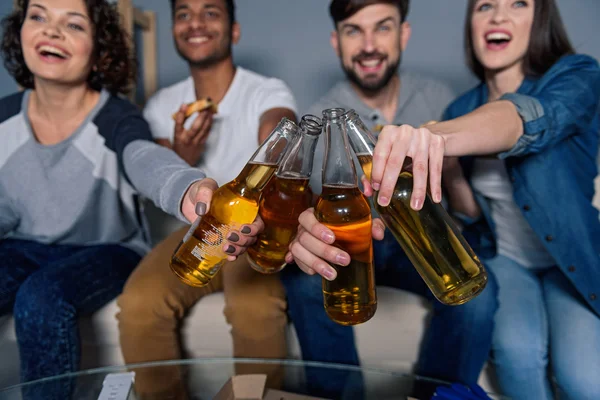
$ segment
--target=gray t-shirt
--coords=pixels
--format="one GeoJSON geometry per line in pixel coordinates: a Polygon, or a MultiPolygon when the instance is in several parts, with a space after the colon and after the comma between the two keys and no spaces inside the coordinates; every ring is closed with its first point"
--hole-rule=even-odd
{"type": "MultiPolygon", "coordinates": [[[[396,125],[407,124],[413,126],[419,126],[431,120],[440,120],[445,109],[455,96],[448,86],[438,81],[413,73],[401,71],[400,76],[401,85],[398,102],[398,108],[394,117],[393,121],[386,121],[381,112],[366,105],[359,97],[348,81],[339,82],[325,95],[313,105],[309,109],[308,113],[321,117],[323,109],[334,108],[343,108],[347,110],[354,109],[365,124],[376,137],[379,133],[374,131],[375,125],[396,125]]],[[[311,187],[315,194],[320,194],[321,190],[324,148],[324,136],[319,139],[315,152],[314,164],[311,179],[311,187]]],[[[356,159],[355,166],[358,177],[362,176],[362,171],[356,159]]]]}

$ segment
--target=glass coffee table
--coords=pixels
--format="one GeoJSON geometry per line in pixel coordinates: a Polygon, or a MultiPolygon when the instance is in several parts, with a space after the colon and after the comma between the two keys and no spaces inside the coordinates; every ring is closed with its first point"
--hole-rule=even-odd
{"type": "MultiPolygon", "coordinates": [[[[53,377],[9,387],[0,391],[0,400],[52,400],[57,399],[98,400],[105,382],[121,379],[120,384],[124,389],[134,376],[135,382],[128,397],[119,397],[105,388],[102,400],[171,400],[211,400],[234,374],[268,374],[267,388],[311,396],[323,399],[344,400],[430,399],[435,390],[442,386],[450,386],[446,382],[413,375],[370,368],[293,360],[231,359],[214,359],[210,358],[158,362],[101,368],[53,377]]],[[[495,400],[506,399],[501,396],[489,394],[490,398],[495,400]]],[[[276,400],[287,400],[287,397],[278,396],[276,400]]]]}

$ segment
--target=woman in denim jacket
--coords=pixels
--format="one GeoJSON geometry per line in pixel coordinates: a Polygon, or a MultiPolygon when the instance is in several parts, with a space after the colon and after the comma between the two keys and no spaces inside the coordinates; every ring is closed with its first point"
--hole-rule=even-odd
{"type": "Polygon", "coordinates": [[[422,129],[407,127],[386,127],[379,137],[373,169],[373,187],[379,190],[378,202],[384,205],[388,202],[404,156],[412,157],[415,176],[413,207],[420,208],[429,178],[433,200],[441,201],[441,172],[450,207],[464,222],[466,235],[498,281],[500,306],[495,318],[493,358],[502,390],[514,399],[552,399],[552,386],[547,367],[550,358],[556,386],[567,399],[600,399],[600,224],[598,212],[591,204],[594,193],[593,181],[597,174],[596,157],[598,150],[598,106],[600,95],[600,70],[596,61],[588,56],[575,54],[568,39],[554,0],[469,0],[466,21],[466,53],[471,69],[483,82],[457,99],[447,109],[445,121],[422,129]],[[462,156],[459,163],[455,157],[443,160],[443,156],[462,156]]]}

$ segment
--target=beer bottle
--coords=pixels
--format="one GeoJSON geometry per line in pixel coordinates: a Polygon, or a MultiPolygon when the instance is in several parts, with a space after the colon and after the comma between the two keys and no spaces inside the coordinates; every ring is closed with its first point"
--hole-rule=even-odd
{"type": "MultiPolygon", "coordinates": [[[[376,193],[372,199],[373,206],[401,246],[412,263],[435,297],[441,302],[448,305],[457,305],[462,304],[476,297],[484,288],[487,282],[487,274],[480,261],[462,235],[452,219],[441,204],[433,202],[428,192],[421,211],[414,211],[410,206],[413,184],[413,177],[411,172],[404,169],[399,176],[389,206],[383,207],[376,202],[376,193]]],[[[344,116],[344,122],[351,145],[367,178],[371,179],[373,155],[376,140],[354,111],[350,110],[344,116]]]]}
{"type": "Polygon", "coordinates": [[[267,139],[257,150],[243,169],[235,179],[217,189],[213,195],[208,212],[194,223],[172,256],[170,266],[173,272],[185,283],[191,286],[201,287],[206,285],[220,269],[227,257],[222,248],[228,234],[232,230],[239,230],[242,225],[253,223],[258,213],[258,205],[261,193],[274,174],[281,160],[297,131],[297,125],[290,120],[283,118],[267,139]]]}
{"type": "Polygon", "coordinates": [[[348,253],[351,259],[349,266],[331,265],[337,272],[336,280],[331,281],[323,279],[324,306],[329,318],[342,325],[353,325],[365,322],[375,314],[377,303],[374,274],[371,211],[367,200],[358,187],[354,165],[343,124],[343,109],[328,109],[323,112],[323,122],[325,133],[325,152],[323,164],[322,191],[315,207],[315,215],[317,220],[332,230],[335,235],[334,245],[348,253]]]}
{"type": "Polygon", "coordinates": [[[291,146],[280,165],[275,176],[270,182],[262,194],[259,206],[259,213],[265,225],[264,231],[258,236],[256,244],[249,248],[247,252],[250,265],[256,270],[265,274],[277,273],[286,266],[285,257],[289,245],[297,231],[299,214],[311,207],[313,195],[309,185],[310,176],[313,168],[314,150],[322,129],[321,121],[318,117],[310,115],[304,115],[299,124],[299,137],[291,146]]]}

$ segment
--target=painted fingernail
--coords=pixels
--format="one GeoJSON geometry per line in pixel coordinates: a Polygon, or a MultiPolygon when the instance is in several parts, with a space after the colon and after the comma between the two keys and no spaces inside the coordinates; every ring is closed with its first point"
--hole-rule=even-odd
{"type": "Polygon", "coordinates": [[[232,233],[228,236],[228,240],[232,242],[236,242],[239,241],[240,238],[238,237],[240,236],[235,233],[232,233]]]}
{"type": "Polygon", "coordinates": [[[327,232],[323,232],[321,235],[321,239],[325,242],[328,243],[332,243],[334,240],[334,236],[331,234],[327,232]]]}
{"type": "Polygon", "coordinates": [[[235,251],[235,247],[231,245],[228,245],[227,249],[224,251],[229,254],[233,254],[235,251]]]}
{"type": "Polygon", "coordinates": [[[331,281],[335,279],[335,272],[333,269],[329,268],[325,268],[323,272],[325,278],[331,281]]]}
{"type": "Polygon", "coordinates": [[[374,190],[378,191],[380,188],[380,184],[375,182],[373,182],[372,185],[373,190],[374,190]]]}
{"type": "Polygon", "coordinates": [[[251,230],[248,226],[244,226],[241,230],[241,233],[245,234],[249,234],[251,231],[251,230]]]}
{"type": "Polygon", "coordinates": [[[350,260],[345,255],[339,254],[336,257],[336,264],[344,266],[348,265],[350,260]]]}
{"type": "Polygon", "coordinates": [[[198,202],[196,205],[195,210],[196,214],[200,216],[203,216],[206,212],[207,205],[206,204],[202,202],[198,202]]]}

